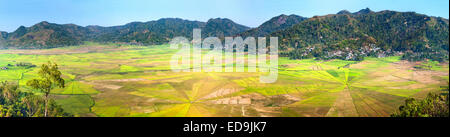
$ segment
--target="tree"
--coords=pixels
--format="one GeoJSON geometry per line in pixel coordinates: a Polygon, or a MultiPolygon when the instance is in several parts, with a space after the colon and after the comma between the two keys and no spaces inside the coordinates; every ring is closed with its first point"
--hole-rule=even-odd
{"type": "Polygon", "coordinates": [[[48,97],[52,89],[56,87],[64,88],[65,86],[65,82],[63,78],[61,78],[62,73],[58,70],[58,65],[49,61],[48,64],[42,64],[42,65],[38,73],[40,77],[40,78],[27,81],[27,85],[33,88],[34,89],[44,93],[44,106],[45,104],[44,111],[44,116],[47,117],[48,115],[48,111],[49,97],[48,97]]]}
{"type": "Polygon", "coordinates": [[[14,102],[17,98],[19,96],[17,92],[15,91],[19,88],[15,85],[12,85],[10,84],[6,81],[2,82],[0,82],[0,86],[1,88],[0,90],[3,97],[3,100],[6,102],[14,102]]]}
{"type": "Polygon", "coordinates": [[[421,100],[417,100],[413,98],[410,98],[405,101],[405,105],[399,107],[399,111],[391,115],[393,117],[449,117],[449,103],[448,92],[446,95],[440,94],[434,94],[430,93],[425,99],[421,100]]]}
{"type": "Polygon", "coordinates": [[[3,82],[0,82],[0,117],[19,117],[24,116],[24,111],[22,111],[23,106],[20,102],[20,98],[22,95],[22,93],[18,91],[18,86],[9,82],[5,81],[1,81],[3,82]]]}
{"type": "Polygon", "coordinates": [[[26,96],[22,98],[22,102],[25,104],[27,109],[26,108],[27,117],[31,117],[35,116],[35,114],[42,110],[41,104],[44,102],[42,98],[42,97],[35,95],[31,94],[27,94],[26,96]]]}
{"type": "MultiPolygon", "coordinates": [[[[44,100],[42,96],[35,95],[30,92],[21,92],[18,87],[19,87],[17,83],[5,81],[0,81],[0,117],[44,117],[44,100]]],[[[72,117],[73,115],[69,113],[64,112],[63,108],[59,105],[52,99],[47,100],[49,103],[47,116],[54,117],[72,117]]]]}

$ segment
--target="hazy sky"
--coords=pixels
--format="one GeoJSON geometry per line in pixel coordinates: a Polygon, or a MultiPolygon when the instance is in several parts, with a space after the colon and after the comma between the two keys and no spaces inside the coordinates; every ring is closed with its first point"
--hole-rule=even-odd
{"type": "Polygon", "coordinates": [[[0,31],[13,31],[22,25],[27,27],[42,21],[47,21],[61,24],[72,23],[83,26],[90,25],[112,26],[117,25],[122,25],[134,21],[146,21],[155,20],[168,17],[175,17],[192,20],[205,21],[211,18],[228,18],[240,24],[255,27],[275,16],[282,14],[296,14],[301,16],[310,17],[318,15],[332,14],[344,9],[354,12],[367,7],[375,11],[385,10],[406,11],[413,11],[424,14],[449,18],[449,0],[0,0],[0,31]]]}

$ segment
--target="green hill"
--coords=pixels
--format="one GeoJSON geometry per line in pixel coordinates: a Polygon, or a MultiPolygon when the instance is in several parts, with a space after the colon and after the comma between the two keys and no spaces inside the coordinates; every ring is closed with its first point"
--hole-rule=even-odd
{"type": "Polygon", "coordinates": [[[142,45],[163,44],[169,42],[173,37],[182,36],[192,39],[192,32],[194,28],[202,28],[202,37],[215,36],[222,38],[226,36],[252,36],[256,37],[263,36],[274,36],[279,37],[280,54],[295,59],[311,58],[324,59],[362,60],[365,56],[381,57],[395,55],[403,55],[404,59],[415,60],[432,59],[438,61],[448,60],[449,44],[449,23],[447,19],[410,12],[385,11],[375,12],[367,8],[354,13],[344,10],[337,13],[323,16],[315,16],[310,19],[295,15],[281,15],[273,18],[256,28],[250,28],[236,23],[229,19],[223,18],[210,19],[206,22],[192,21],[176,18],[164,18],[159,20],[146,22],[133,22],[125,25],[108,27],[94,26],[83,27],[72,24],[63,25],[45,22],[45,21],[29,27],[22,26],[12,33],[1,32],[0,37],[0,46],[4,48],[51,48],[63,46],[78,45],[85,41],[92,41],[104,43],[122,43],[142,45]]]}
{"type": "Polygon", "coordinates": [[[91,26],[87,27],[92,31],[96,33],[95,35],[88,38],[87,39],[91,41],[104,42],[125,42],[130,43],[153,44],[161,44],[166,43],[172,38],[178,36],[186,36],[184,37],[192,36],[192,30],[195,28],[200,28],[205,26],[205,22],[191,21],[174,18],[167,18],[155,21],[143,22],[134,22],[121,26],[107,27],[91,26]]]}
{"type": "Polygon", "coordinates": [[[4,47],[6,43],[6,39],[8,34],[7,32],[0,31],[0,48],[4,47]]]}
{"type": "Polygon", "coordinates": [[[51,48],[69,45],[76,45],[81,44],[85,37],[85,35],[89,33],[88,29],[83,27],[72,24],[66,24],[62,25],[58,24],[50,23],[44,21],[30,27],[26,27],[22,26],[12,33],[8,34],[7,40],[9,46],[13,46],[16,48],[51,48]]]}
{"type": "Polygon", "coordinates": [[[275,36],[279,37],[279,45],[282,55],[288,56],[295,59],[315,57],[321,59],[331,59],[336,58],[350,60],[359,60],[366,56],[373,56],[380,57],[392,55],[400,55],[404,54],[406,59],[415,60],[430,59],[442,61],[443,60],[448,60],[449,34],[448,27],[448,19],[428,16],[411,12],[405,12],[385,11],[375,12],[365,9],[358,12],[350,14],[343,14],[344,12],[323,16],[316,16],[293,26],[293,27],[270,34],[270,36],[275,36]]]}
{"type": "Polygon", "coordinates": [[[251,36],[256,37],[264,36],[276,31],[277,31],[292,27],[292,26],[301,22],[307,19],[307,18],[295,15],[283,15],[285,14],[278,16],[273,18],[259,26],[260,27],[254,28],[252,29],[239,34],[240,36],[245,37],[251,36]]]}
{"type": "Polygon", "coordinates": [[[192,32],[194,28],[201,28],[203,36],[217,36],[222,37],[235,35],[249,29],[249,27],[237,24],[228,19],[212,19],[207,22],[192,21],[175,18],[166,18],[155,21],[143,22],[134,22],[121,26],[106,27],[96,26],[90,26],[84,27],[71,24],[60,25],[52,23],[44,22],[39,23],[30,27],[21,26],[15,31],[11,33],[6,33],[1,35],[8,35],[5,39],[9,48],[51,48],[63,46],[76,45],[82,44],[83,41],[108,42],[119,42],[139,44],[161,44],[169,42],[169,40],[176,36],[192,37],[192,32]]]}

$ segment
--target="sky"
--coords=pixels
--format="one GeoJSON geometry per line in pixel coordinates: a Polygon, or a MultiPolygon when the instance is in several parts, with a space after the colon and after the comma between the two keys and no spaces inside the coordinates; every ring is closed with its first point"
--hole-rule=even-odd
{"type": "Polygon", "coordinates": [[[449,18],[449,0],[0,0],[0,31],[12,32],[22,25],[28,27],[33,25],[42,21],[47,21],[52,23],[65,24],[71,23],[83,26],[91,25],[110,26],[123,25],[130,22],[138,21],[145,22],[162,18],[175,17],[184,19],[202,21],[206,22],[209,18],[229,18],[237,23],[251,27],[256,27],[273,17],[283,14],[289,15],[294,14],[306,17],[311,17],[317,15],[335,14],[341,10],[345,9],[351,12],[355,12],[365,8],[369,8],[374,11],[388,10],[401,11],[412,11],[423,14],[440,17],[449,18]]]}

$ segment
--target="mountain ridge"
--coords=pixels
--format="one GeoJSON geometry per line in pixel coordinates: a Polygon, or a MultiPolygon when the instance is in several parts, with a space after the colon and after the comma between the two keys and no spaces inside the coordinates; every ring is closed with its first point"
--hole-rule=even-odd
{"type": "Polygon", "coordinates": [[[264,36],[276,31],[282,30],[288,28],[305,20],[308,19],[308,18],[300,16],[294,14],[288,15],[283,14],[275,17],[274,17],[257,27],[244,32],[239,34],[239,36],[245,37],[252,36],[256,37],[257,36],[259,37],[264,36]]]}
{"type": "Polygon", "coordinates": [[[50,48],[82,44],[85,41],[123,43],[143,45],[162,44],[167,43],[172,37],[181,36],[192,38],[192,32],[194,28],[202,28],[202,37],[216,36],[222,39],[226,36],[241,36],[245,37],[252,36],[256,37],[267,36],[279,37],[280,55],[296,59],[306,58],[360,60],[367,56],[381,57],[395,55],[402,55],[408,59],[415,60],[430,59],[442,61],[448,59],[448,28],[449,22],[446,18],[429,16],[413,12],[401,12],[386,10],[375,12],[367,8],[352,13],[346,10],[342,10],[335,14],[307,18],[296,15],[281,15],[274,17],[254,29],[237,23],[227,18],[212,18],[206,22],[185,20],[180,18],[163,18],[155,21],[139,22],[131,22],[124,25],[106,27],[91,25],[84,27],[73,24],[57,24],[44,21],[29,27],[20,26],[15,32],[8,33],[2,32],[0,39],[0,48],[50,48]]]}
{"type": "Polygon", "coordinates": [[[217,36],[222,38],[226,36],[231,36],[250,29],[250,27],[238,24],[231,20],[226,18],[217,18],[208,20],[208,22],[193,21],[176,18],[162,18],[158,20],[145,22],[131,22],[124,25],[105,27],[94,25],[90,25],[85,27],[72,24],[56,24],[43,21],[29,27],[20,26],[16,31],[10,33],[6,33],[7,36],[5,40],[8,44],[9,47],[22,48],[52,48],[62,46],[79,45],[84,41],[107,42],[121,42],[139,44],[161,44],[169,42],[170,39],[176,36],[192,37],[192,31],[194,28],[198,28],[202,29],[202,35],[207,36],[217,36]]]}

